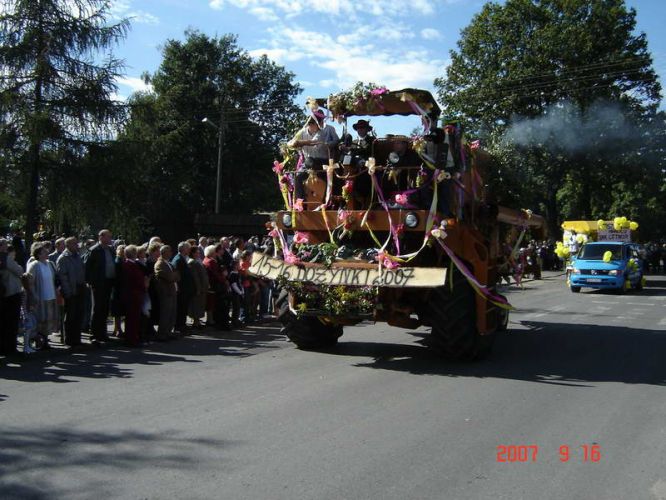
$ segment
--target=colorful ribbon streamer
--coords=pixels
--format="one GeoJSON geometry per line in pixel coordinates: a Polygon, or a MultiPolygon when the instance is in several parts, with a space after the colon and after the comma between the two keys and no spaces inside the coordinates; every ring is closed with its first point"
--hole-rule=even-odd
{"type": "Polygon", "coordinates": [[[468,281],[477,294],[483,297],[494,305],[503,309],[509,310],[513,310],[514,308],[505,298],[494,294],[486,286],[479,283],[468,268],[442,240],[438,239],[438,242],[461,273],[468,281]]]}

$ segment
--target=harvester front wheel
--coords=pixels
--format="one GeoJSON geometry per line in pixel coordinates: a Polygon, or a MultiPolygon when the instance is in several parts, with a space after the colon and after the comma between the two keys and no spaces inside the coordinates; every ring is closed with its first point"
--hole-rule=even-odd
{"type": "Polygon", "coordinates": [[[312,316],[298,316],[289,308],[289,291],[282,289],[276,300],[276,306],[278,310],[278,318],[283,325],[281,333],[287,336],[299,349],[308,350],[313,350],[329,348],[336,345],[340,336],[343,334],[343,327],[339,325],[326,324],[317,318],[312,316]]]}
{"type": "Polygon", "coordinates": [[[462,274],[456,268],[448,275],[446,284],[431,291],[427,306],[429,319],[432,329],[430,336],[426,339],[427,345],[444,357],[465,361],[471,361],[483,358],[489,354],[494,340],[495,334],[479,335],[476,324],[476,311],[475,292],[462,274]],[[453,280],[453,288],[450,281],[453,280]]]}

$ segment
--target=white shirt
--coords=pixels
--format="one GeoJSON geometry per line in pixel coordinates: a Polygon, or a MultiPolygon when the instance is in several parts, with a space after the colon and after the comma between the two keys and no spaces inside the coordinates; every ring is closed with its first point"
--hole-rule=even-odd
{"type": "Polygon", "coordinates": [[[325,143],[323,144],[312,146],[302,146],[303,153],[306,158],[313,158],[327,160],[332,156],[329,152],[329,147],[332,148],[340,141],[335,130],[331,125],[325,125],[322,129],[317,129],[314,134],[310,134],[307,126],[300,131],[295,138],[297,140],[306,140],[321,141],[325,143]]]}
{"type": "Polygon", "coordinates": [[[38,261],[39,268],[40,290],[40,301],[56,300],[56,293],[54,283],[54,277],[52,269],[48,261],[44,262],[38,261]]]}

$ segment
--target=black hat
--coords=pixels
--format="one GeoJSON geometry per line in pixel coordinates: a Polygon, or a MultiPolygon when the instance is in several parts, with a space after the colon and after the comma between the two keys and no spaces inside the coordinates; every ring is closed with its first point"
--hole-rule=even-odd
{"type": "Polygon", "coordinates": [[[367,131],[372,131],[373,127],[371,126],[367,120],[366,120],[360,119],[362,120],[359,120],[352,126],[354,130],[358,130],[358,126],[363,126],[369,130],[367,131]]]}

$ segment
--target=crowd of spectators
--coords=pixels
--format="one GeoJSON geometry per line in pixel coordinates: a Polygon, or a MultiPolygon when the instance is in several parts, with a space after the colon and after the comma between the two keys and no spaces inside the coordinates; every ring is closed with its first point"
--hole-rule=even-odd
{"type": "Polygon", "coordinates": [[[272,239],[225,237],[218,239],[203,237],[183,241],[172,247],[155,236],[142,245],[128,244],[121,240],[114,240],[110,230],[101,230],[96,238],[81,242],[75,237],[35,242],[27,253],[20,237],[10,239],[0,238],[0,355],[18,355],[18,336],[23,333],[23,354],[50,348],[49,337],[59,332],[63,344],[74,349],[83,344],[82,333],[88,333],[93,347],[109,341],[109,335],[118,337],[131,347],[138,347],[154,341],[167,341],[207,327],[225,331],[272,317],[274,287],[271,281],[254,277],[248,274],[253,251],[273,252],[272,239]],[[113,328],[110,333],[109,317],[113,318],[113,328]]]}

